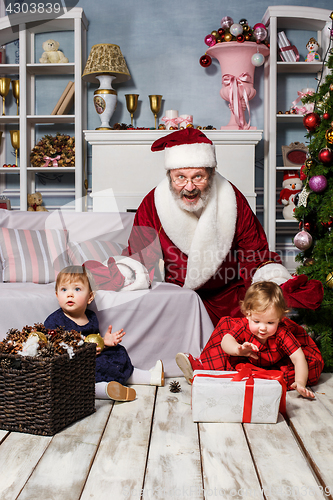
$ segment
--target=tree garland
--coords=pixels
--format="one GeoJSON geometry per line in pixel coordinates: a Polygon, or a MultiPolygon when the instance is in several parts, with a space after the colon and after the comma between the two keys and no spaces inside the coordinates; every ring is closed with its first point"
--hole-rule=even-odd
{"type": "Polygon", "coordinates": [[[75,167],[75,138],[68,135],[64,135],[59,133],[56,136],[46,135],[40,140],[32,150],[30,156],[30,161],[33,167],[75,167]]]}

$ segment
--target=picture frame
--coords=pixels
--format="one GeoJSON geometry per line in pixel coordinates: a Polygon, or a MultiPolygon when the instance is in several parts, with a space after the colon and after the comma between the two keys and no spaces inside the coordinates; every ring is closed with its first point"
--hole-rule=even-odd
{"type": "Polygon", "coordinates": [[[3,195],[0,195],[0,209],[4,209],[11,210],[11,204],[10,199],[3,195]]]}
{"type": "Polygon", "coordinates": [[[300,168],[304,163],[306,159],[308,153],[308,149],[304,143],[295,142],[288,145],[281,146],[283,159],[283,166],[286,168],[300,168]]]}

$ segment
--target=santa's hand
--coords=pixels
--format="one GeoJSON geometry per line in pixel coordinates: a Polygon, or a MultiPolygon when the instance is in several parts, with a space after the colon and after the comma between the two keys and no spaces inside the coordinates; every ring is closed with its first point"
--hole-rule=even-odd
{"type": "Polygon", "coordinates": [[[120,291],[131,291],[135,290],[148,289],[151,284],[148,271],[145,266],[138,261],[132,258],[123,256],[115,256],[114,258],[117,266],[120,272],[124,275],[125,279],[124,287],[120,291]]]}
{"type": "Polygon", "coordinates": [[[300,384],[296,382],[294,382],[291,386],[291,388],[297,390],[298,393],[305,398],[314,399],[315,399],[315,395],[314,394],[311,390],[300,384]]]}
{"type": "Polygon", "coordinates": [[[275,263],[269,263],[257,269],[254,275],[252,280],[252,284],[261,281],[271,281],[279,285],[280,285],[293,278],[293,277],[283,265],[275,263]]]}
{"type": "Polygon", "coordinates": [[[248,342],[244,342],[243,344],[239,344],[238,348],[239,356],[241,356],[250,357],[254,359],[258,359],[258,357],[254,352],[260,351],[259,350],[259,349],[255,344],[248,342]]]}

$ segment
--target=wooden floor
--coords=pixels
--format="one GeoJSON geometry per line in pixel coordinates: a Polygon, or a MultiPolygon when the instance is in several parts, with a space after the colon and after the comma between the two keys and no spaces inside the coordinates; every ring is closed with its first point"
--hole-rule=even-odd
{"type": "Polygon", "coordinates": [[[269,499],[276,500],[333,498],[333,374],[325,374],[316,388],[316,401],[301,399],[294,390],[287,395],[288,423],[281,415],[277,424],[194,424],[191,413],[191,389],[183,378],[178,379],[183,391],[177,394],[170,393],[168,379],[165,387],[135,386],[138,398],[130,403],[113,403],[109,401],[97,401],[97,412],[52,437],[46,437],[0,431],[0,500],[113,500],[132,499],[136,500],[211,499],[269,499]]]}

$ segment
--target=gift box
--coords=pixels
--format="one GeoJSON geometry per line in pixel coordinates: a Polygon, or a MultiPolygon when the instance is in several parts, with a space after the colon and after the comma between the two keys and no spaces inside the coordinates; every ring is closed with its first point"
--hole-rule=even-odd
{"type": "Polygon", "coordinates": [[[285,394],[286,388],[283,378],[282,372],[274,371],[260,370],[254,372],[246,367],[246,372],[232,371],[208,371],[195,370],[192,385],[192,416],[194,422],[228,422],[273,423],[277,422],[279,410],[285,414],[285,394]]]}
{"type": "Polygon", "coordinates": [[[71,359],[67,353],[52,357],[25,357],[17,355],[0,353],[0,429],[11,431],[50,436],[55,434],[63,428],[76,421],[91,414],[95,411],[95,374],[96,348],[95,344],[85,343],[82,347],[78,348],[71,359]]]}
{"type": "Polygon", "coordinates": [[[292,46],[290,42],[286,36],[284,31],[282,31],[277,33],[278,39],[278,44],[280,56],[282,60],[282,61],[289,62],[294,62],[299,61],[299,54],[297,49],[293,44],[292,46]]]}

